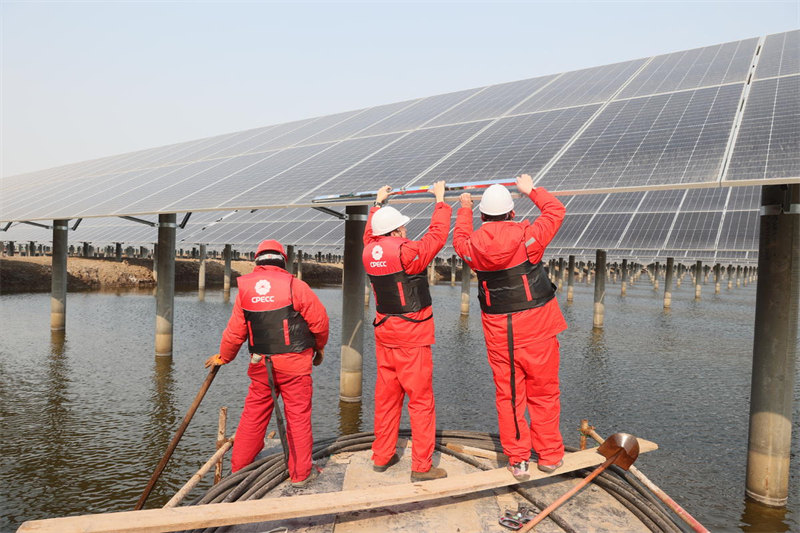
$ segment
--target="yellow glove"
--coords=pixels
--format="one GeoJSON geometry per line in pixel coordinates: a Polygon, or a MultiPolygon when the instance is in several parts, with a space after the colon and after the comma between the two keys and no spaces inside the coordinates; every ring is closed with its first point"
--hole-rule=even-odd
{"type": "Polygon", "coordinates": [[[314,357],[312,362],[314,366],[318,366],[323,362],[324,356],[324,348],[320,349],[315,349],[314,353],[314,357]]]}
{"type": "Polygon", "coordinates": [[[211,366],[218,366],[223,365],[227,363],[227,361],[222,360],[220,354],[218,353],[213,355],[206,360],[204,364],[204,368],[207,368],[211,366]]]}

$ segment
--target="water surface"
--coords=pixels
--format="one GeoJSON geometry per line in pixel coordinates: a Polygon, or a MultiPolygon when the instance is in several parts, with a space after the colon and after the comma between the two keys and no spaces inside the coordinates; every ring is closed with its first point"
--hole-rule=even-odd
{"type": "MultiPolygon", "coordinates": [[[[0,296],[0,531],[14,531],[23,520],[69,515],[132,509],[206,375],[202,361],[215,352],[232,307],[217,290],[199,298],[196,292],[176,294],[174,357],[154,358],[155,300],[152,293],[69,293],[66,334],[50,334],[48,293],[0,296]]],[[[567,305],[564,293],[558,296],[570,328],[561,335],[562,431],[567,445],[578,446],[580,420],[586,417],[602,436],[621,430],[659,443],[660,450],[640,456],[637,466],[712,531],[800,531],[800,437],[797,424],[800,405],[800,378],[796,379],[790,498],[786,510],[772,510],[744,500],[755,289],[755,284],[713,295],[713,283],[703,286],[703,300],[694,301],[694,289],[686,285],[673,291],[672,311],[662,310],[662,294],[641,281],[620,297],[618,284],[607,284],[605,329],[592,330],[593,287],[577,283],[574,302],[567,305]]],[[[434,384],[439,428],[497,432],[492,380],[485,353],[474,286],[469,317],[460,316],[460,288],[442,284],[432,289],[436,320],[434,384]]],[[[215,450],[218,407],[229,406],[229,433],[235,429],[247,389],[247,358],[242,351],[239,358],[221,369],[149,500],[148,507],[162,506],[215,450]]],[[[372,388],[375,376],[374,348],[370,326],[365,337],[363,404],[341,404],[338,400],[341,299],[340,288],[316,289],[331,316],[331,338],[325,362],[314,373],[314,433],[319,438],[372,429],[372,388]]]]}

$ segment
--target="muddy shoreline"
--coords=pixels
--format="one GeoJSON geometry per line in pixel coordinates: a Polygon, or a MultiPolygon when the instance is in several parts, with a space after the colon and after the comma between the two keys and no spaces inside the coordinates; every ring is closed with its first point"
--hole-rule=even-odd
{"type": "MultiPolygon", "coordinates": [[[[112,258],[91,258],[69,257],[67,261],[67,290],[72,292],[102,290],[151,288],[155,286],[153,271],[153,261],[149,259],[125,258],[121,263],[112,258]]],[[[0,258],[0,294],[39,292],[51,292],[51,256],[14,256],[0,258]]],[[[302,266],[302,279],[313,286],[334,285],[341,284],[342,270],[341,265],[305,261],[302,266]]],[[[199,261],[190,259],[175,259],[175,285],[177,289],[186,290],[198,289],[199,261]]],[[[206,263],[206,288],[219,288],[223,287],[224,264],[221,260],[208,259],[206,263]]],[[[233,261],[231,265],[232,271],[232,284],[238,276],[252,272],[253,261],[233,261]]]]}

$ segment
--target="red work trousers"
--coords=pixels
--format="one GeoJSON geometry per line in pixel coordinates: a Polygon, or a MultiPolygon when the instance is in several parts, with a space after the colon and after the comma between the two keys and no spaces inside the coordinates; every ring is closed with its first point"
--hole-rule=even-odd
{"type": "MultiPolygon", "coordinates": [[[[275,371],[274,376],[276,394],[283,399],[289,455],[288,464],[291,481],[302,481],[311,473],[313,440],[311,419],[313,387],[311,375],[291,375],[275,371]]],[[[273,402],[269,387],[267,370],[263,362],[258,364],[251,364],[248,373],[251,378],[251,382],[235,437],[231,459],[232,471],[235,472],[251,463],[264,446],[264,436],[273,411],[273,402]]]]}
{"type": "Polygon", "coordinates": [[[375,392],[375,407],[374,424],[375,440],[372,447],[373,452],[372,459],[375,465],[385,465],[395,452],[401,415],[405,394],[409,397],[408,409],[412,435],[412,471],[426,472],[431,468],[433,451],[435,446],[435,430],[436,426],[435,405],[432,383],[432,351],[430,346],[412,347],[387,347],[376,342],[377,374],[375,392]]]}
{"type": "Polygon", "coordinates": [[[516,406],[512,411],[511,378],[509,353],[507,349],[487,346],[488,358],[493,374],[496,391],[496,407],[498,415],[499,431],[503,451],[509,458],[510,463],[529,460],[532,446],[536,452],[541,464],[550,465],[556,464],[564,455],[563,440],[559,430],[560,414],[560,395],[558,374],[559,362],[559,341],[554,337],[520,348],[514,347],[515,385],[516,406]],[[516,438],[515,417],[521,436],[516,438]],[[525,419],[526,407],[530,418],[530,426],[525,419]]]}

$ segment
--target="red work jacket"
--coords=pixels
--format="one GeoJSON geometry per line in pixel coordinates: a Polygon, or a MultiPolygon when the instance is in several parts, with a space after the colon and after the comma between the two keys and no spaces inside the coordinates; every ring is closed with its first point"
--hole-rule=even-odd
{"type": "Polygon", "coordinates": [[[252,273],[238,278],[237,283],[239,288],[230,319],[223,334],[219,352],[222,360],[229,362],[235,358],[243,342],[249,339],[249,330],[244,310],[256,310],[260,302],[253,302],[253,298],[266,297],[271,293],[288,293],[287,286],[291,285],[291,299],[293,308],[298,311],[306,322],[315,340],[315,346],[299,352],[290,352],[272,355],[274,369],[287,374],[300,375],[307,375],[311,373],[313,354],[314,349],[323,349],[327,342],[329,333],[328,317],[324,306],[306,283],[293,277],[281,268],[269,265],[257,265],[252,273]],[[268,292],[263,291],[269,286],[268,292]]]}
{"type": "MultiPolygon", "coordinates": [[[[405,239],[400,248],[400,261],[406,273],[412,275],[424,272],[430,263],[446,242],[449,231],[452,208],[444,202],[438,202],[435,206],[428,231],[419,241],[405,239]]],[[[428,346],[435,343],[435,331],[433,319],[417,323],[409,322],[398,317],[390,317],[375,329],[376,342],[389,347],[409,347],[428,346]]],[[[371,229],[371,220],[378,207],[373,207],[370,211],[364,236],[364,246],[376,241],[380,242],[383,236],[374,236],[371,229]]],[[[421,320],[431,315],[433,309],[429,306],[416,312],[408,313],[404,316],[417,320],[421,320]]],[[[380,321],[387,315],[376,313],[375,323],[380,321]]]]}
{"type": "MultiPolygon", "coordinates": [[[[515,259],[521,243],[524,243],[528,258],[534,264],[542,260],[546,247],[557,233],[565,214],[565,207],[559,200],[543,188],[536,188],[528,196],[541,211],[541,215],[531,224],[527,219],[521,222],[507,221],[484,222],[478,230],[473,232],[473,211],[464,207],[458,210],[453,239],[453,245],[456,251],[474,270],[489,271],[502,270],[515,266],[515,259]]],[[[512,313],[512,324],[515,347],[522,347],[556,335],[568,327],[560,309],[556,298],[542,306],[512,313]]],[[[482,322],[487,344],[497,349],[507,349],[507,315],[493,315],[482,313],[482,322]]]]}

